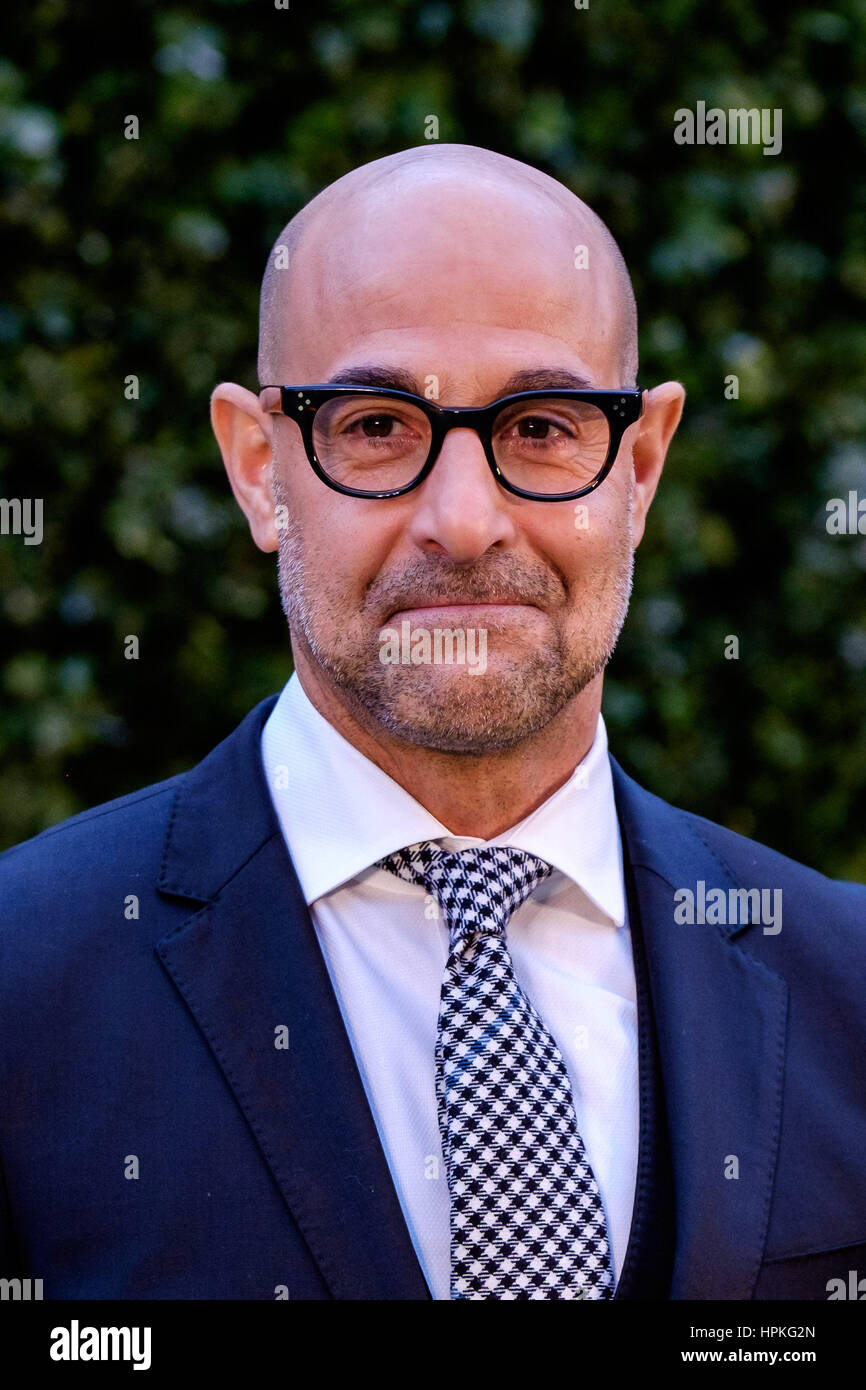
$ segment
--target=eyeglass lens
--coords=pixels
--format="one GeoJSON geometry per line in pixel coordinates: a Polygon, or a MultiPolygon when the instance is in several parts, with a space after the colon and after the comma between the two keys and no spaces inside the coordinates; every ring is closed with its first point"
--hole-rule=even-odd
{"type": "MultiPolygon", "coordinates": [[[[332,398],[317,410],[313,423],[314,451],[324,472],[336,483],[359,490],[386,491],[409,485],[423,469],[431,450],[431,424],[426,414],[416,406],[388,396],[346,395],[332,398]]],[[[504,478],[513,485],[530,492],[555,494],[576,490],[592,481],[604,466],[609,446],[609,424],[603,411],[594,404],[552,396],[505,405],[494,419],[492,430],[493,455],[504,478]]]]}

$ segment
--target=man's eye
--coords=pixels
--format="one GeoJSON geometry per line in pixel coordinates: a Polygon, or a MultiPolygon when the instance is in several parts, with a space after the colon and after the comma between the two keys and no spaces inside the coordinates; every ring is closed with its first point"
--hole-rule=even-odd
{"type": "Polygon", "coordinates": [[[406,427],[395,416],[383,413],[378,413],[361,417],[346,427],[346,432],[360,434],[366,437],[373,438],[392,437],[406,427]]]}
{"type": "Polygon", "coordinates": [[[551,444],[574,438],[576,433],[564,422],[544,415],[534,414],[522,416],[510,422],[503,431],[504,441],[515,443],[525,440],[551,444]]]}
{"type": "Polygon", "coordinates": [[[520,437],[529,438],[548,439],[564,433],[553,421],[541,416],[527,416],[517,421],[517,430],[520,437]]]}

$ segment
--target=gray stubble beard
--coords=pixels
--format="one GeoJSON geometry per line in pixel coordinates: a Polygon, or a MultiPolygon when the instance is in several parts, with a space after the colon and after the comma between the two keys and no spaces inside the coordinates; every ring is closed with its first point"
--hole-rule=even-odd
{"type": "MultiPolygon", "coordinates": [[[[321,589],[312,601],[302,535],[275,480],[275,496],[285,507],[286,524],[279,531],[278,570],[281,601],[291,635],[300,634],[311,657],[343,695],[349,708],[368,728],[379,725],[391,735],[421,747],[447,753],[480,754],[513,748],[539,734],[609,663],[625,620],[632,590],[634,562],[632,520],[633,487],[629,485],[625,542],[617,569],[608,572],[598,591],[585,597],[582,631],[569,644],[559,629],[549,647],[532,647],[523,658],[510,660],[502,671],[477,674],[451,667],[447,683],[436,677],[442,667],[385,665],[379,660],[379,627],[353,641],[351,630],[352,613],[340,618],[340,594],[321,589]],[[329,611],[335,615],[330,641],[316,615],[329,611]],[[602,631],[588,629],[588,619],[601,611],[609,616],[602,631]]],[[[516,565],[511,573],[518,586],[521,575],[516,565]]],[[[507,579],[509,567],[506,563],[497,573],[507,579]]]]}

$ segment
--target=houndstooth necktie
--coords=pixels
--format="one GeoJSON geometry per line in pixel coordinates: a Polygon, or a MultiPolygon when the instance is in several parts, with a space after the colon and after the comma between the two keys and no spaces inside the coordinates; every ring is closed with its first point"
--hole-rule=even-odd
{"type": "Polygon", "coordinates": [[[577,1128],[569,1078],[557,1045],[516,979],[505,933],[509,917],[551,871],[549,864],[527,852],[504,847],[482,847],[454,853],[425,841],[379,860],[379,866],[427,889],[438,901],[450,932],[450,947],[442,985],[436,1052],[436,1091],[439,1123],[451,1200],[451,1295],[453,1299],[605,1299],[613,1297],[613,1278],[602,1199],[577,1128]]]}

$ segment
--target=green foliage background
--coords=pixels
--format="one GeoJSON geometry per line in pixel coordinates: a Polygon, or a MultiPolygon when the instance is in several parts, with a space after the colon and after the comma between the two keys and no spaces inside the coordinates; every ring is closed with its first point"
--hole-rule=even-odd
{"type": "Polygon", "coordinates": [[[638,557],[632,610],[607,680],[605,708],[613,750],[627,769],[657,793],[835,875],[865,879],[866,695],[866,536],[828,536],[824,524],[827,499],[866,488],[866,185],[866,3],[851,0],[829,9],[731,0],[593,0],[581,11],[565,0],[354,0],[279,10],[261,0],[213,0],[207,5],[41,1],[18,8],[0,67],[5,289],[2,298],[2,495],[44,498],[45,543],[1,536],[2,672],[0,840],[10,844],[73,812],[191,766],[292,669],[272,559],[254,549],[226,482],[208,419],[208,393],[221,378],[254,386],[258,288],[268,248],[284,221],[325,184],[359,163],[423,141],[425,116],[438,115],[440,140],[481,144],[536,164],[578,191],[610,225],[631,267],[641,315],[641,385],[677,377],[687,386],[687,406],[638,557]],[[776,158],[746,146],[680,147],[672,141],[675,109],[706,105],[783,109],[783,151],[776,158]],[[140,660],[124,660],[124,636],[140,634],[140,660]],[[124,377],[140,376],[141,401],[124,400],[124,377]],[[725,635],[739,635],[740,660],[722,659],[725,635]],[[740,400],[724,399],[726,374],[739,375],[740,400]],[[140,117],[140,140],[123,138],[126,115],[140,117]]]}

